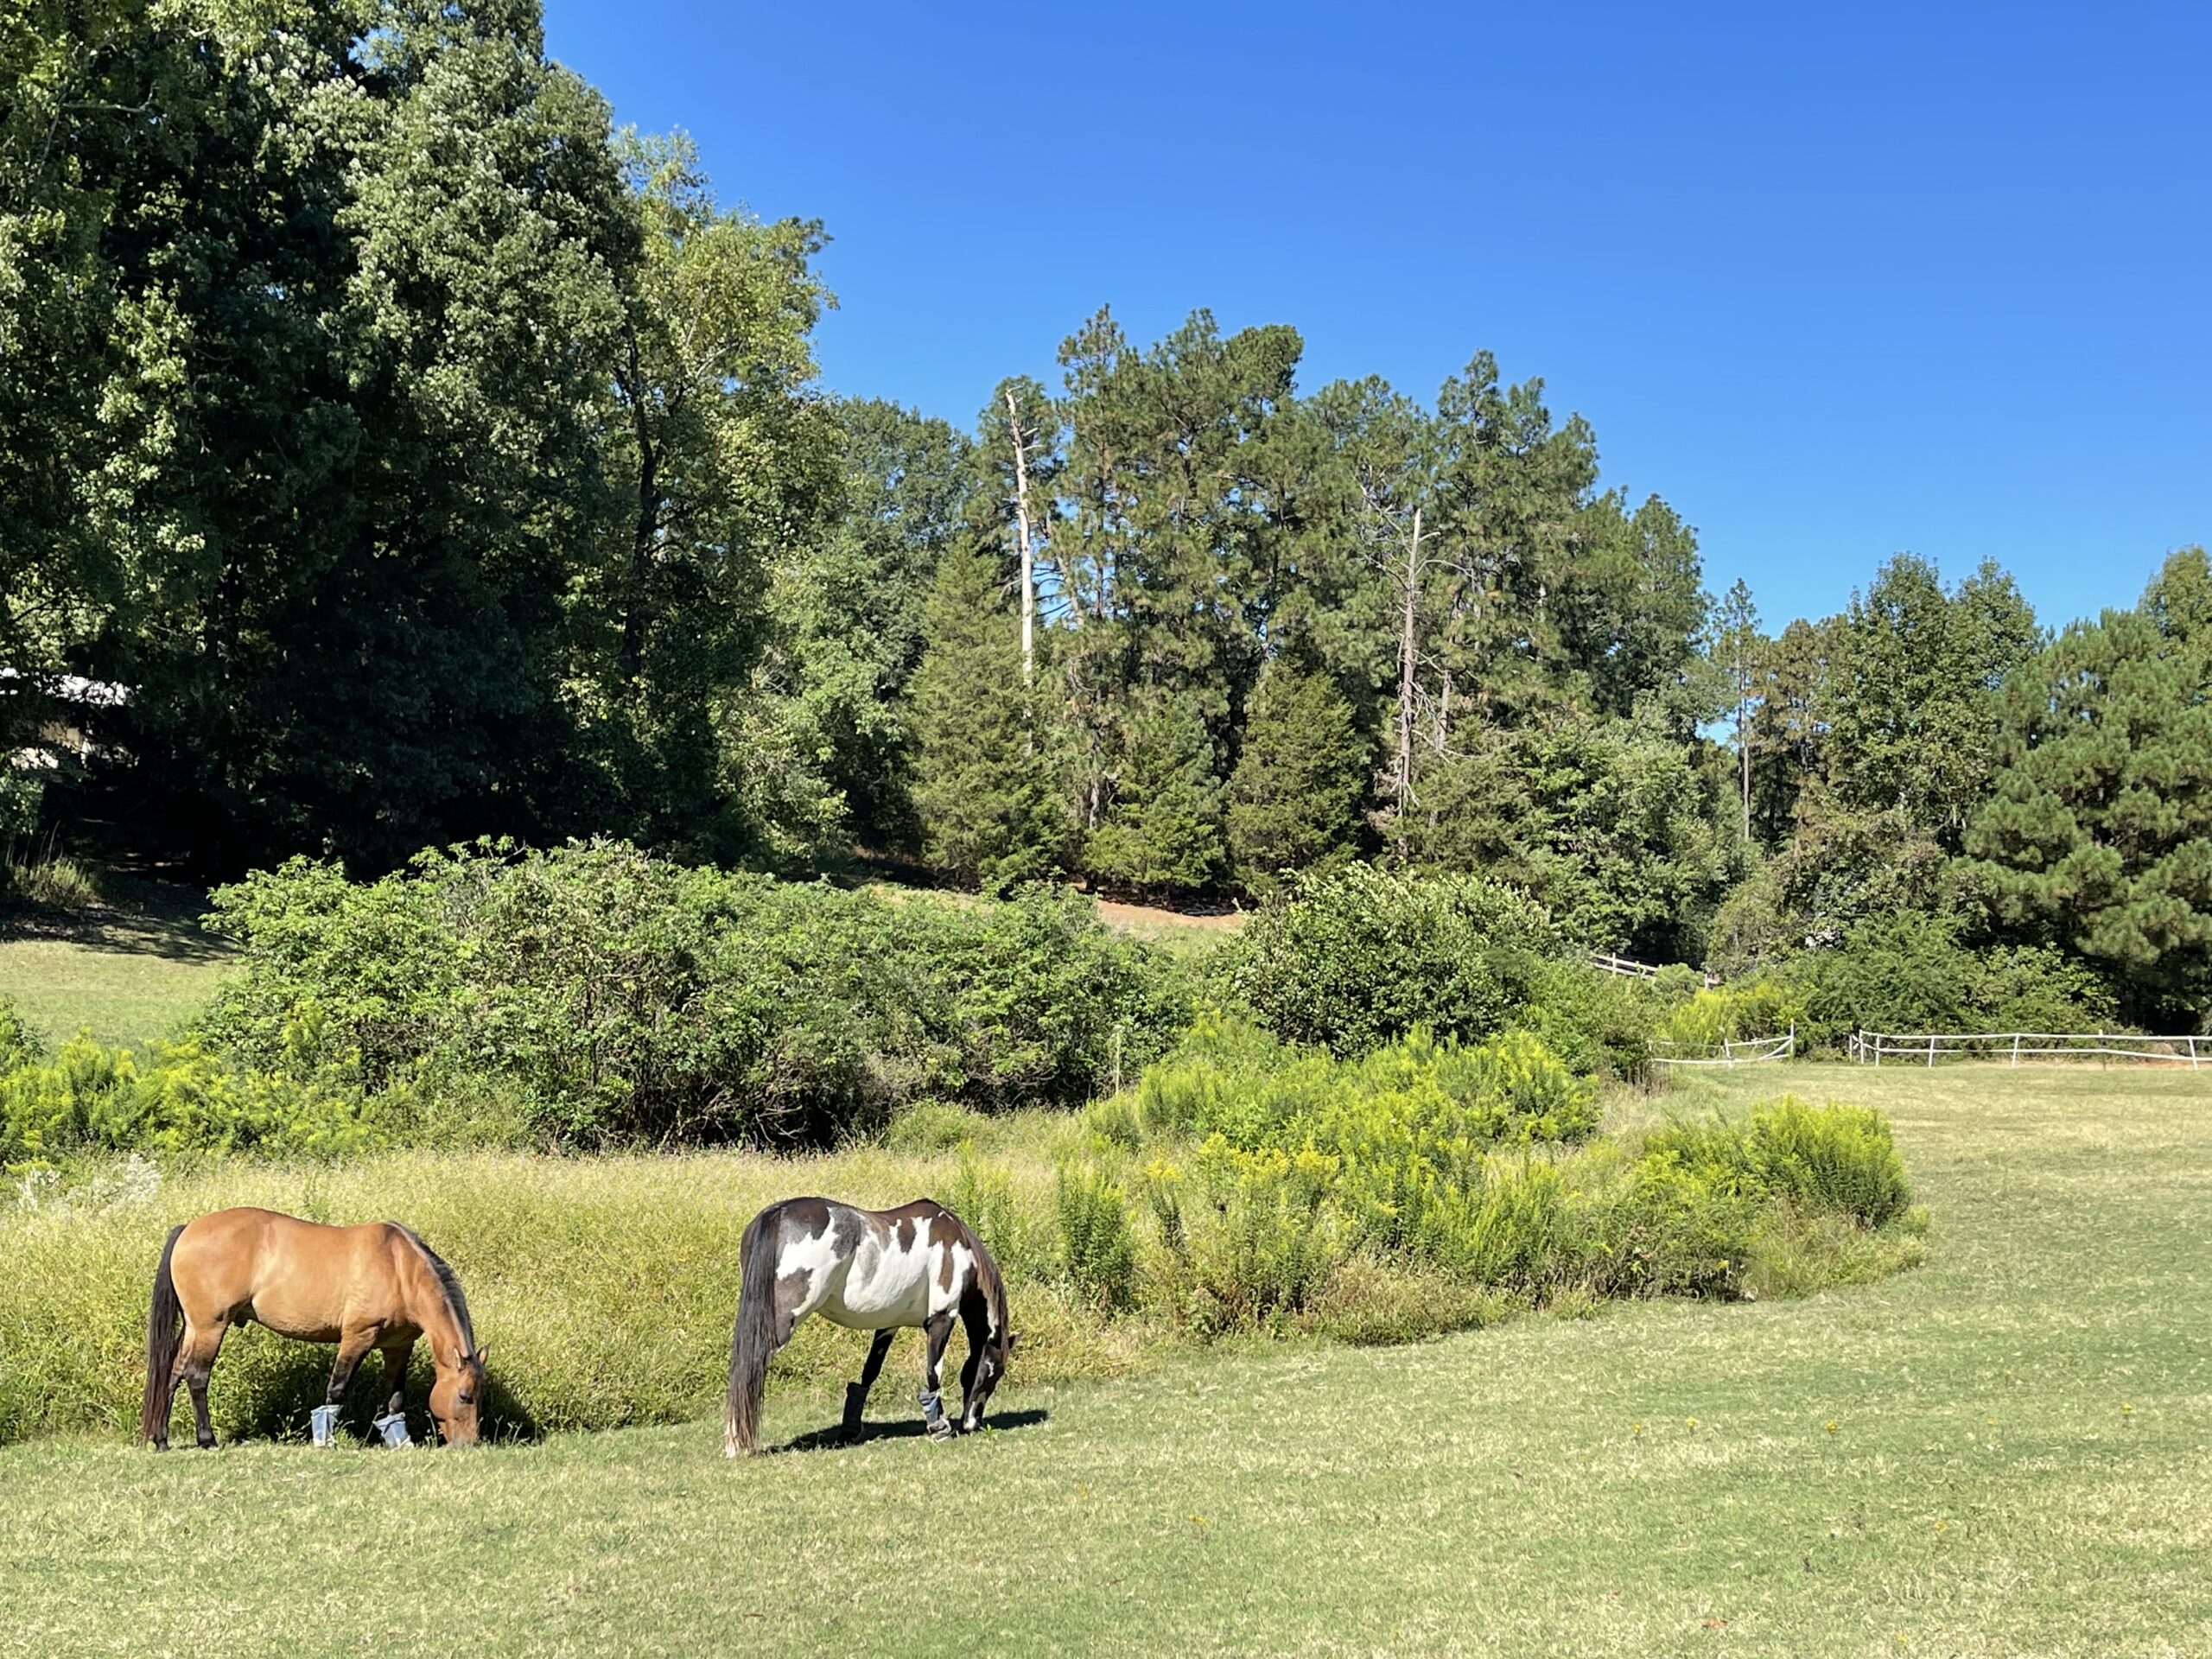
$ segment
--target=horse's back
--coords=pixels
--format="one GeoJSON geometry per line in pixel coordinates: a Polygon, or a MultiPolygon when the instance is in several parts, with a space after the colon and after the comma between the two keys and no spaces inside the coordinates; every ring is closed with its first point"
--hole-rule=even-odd
{"type": "Polygon", "coordinates": [[[239,1207],[200,1216],[180,1234],[172,1257],[173,1276],[189,1316],[250,1318],[281,1332],[312,1340],[334,1340],[351,1308],[367,1300],[381,1300],[397,1229],[386,1222],[335,1227],[257,1207],[239,1207]]]}

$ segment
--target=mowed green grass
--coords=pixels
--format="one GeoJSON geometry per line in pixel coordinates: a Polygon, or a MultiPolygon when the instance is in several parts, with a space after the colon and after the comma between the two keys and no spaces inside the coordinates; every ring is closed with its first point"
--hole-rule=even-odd
{"type": "Polygon", "coordinates": [[[158,889],[155,906],[128,911],[102,910],[80,918],[37,920],[0,918],[0,993],[51,1047],[85,1028],[105,1045],[140,1046],[162,1037],[202,1008],[229,965],[231,952],[223,941],[199,929],[196,897],[179,889],[158,889]]]}
{"type": "MultiPolygon", "coordinates": [[[[388,1650],[505,1655],[812,1653],[2202,1654],[2212,1651],[2212,1079],[2131,1071],[1802,1068],[1725,1078],[1714,1089],[1738,1103],[1776,1090],[1863,1100],[1890,1111],[1934,1222],[1928,1265],[1890,1281],[1790,1304],[1619,1306],[1580,1323],[1539,1318],[1397,1351],[1305,1346],[1188,1357],[1115,1382],[1024,1389],[1019,1370],[997,1401],[1004,1428],[941,1447],[912,1437],[913,1339],[895,1349],[874,1407],[887,1432],[862,1444],[724,1462],[713,1423],[584,1436],[462,1454],[257,1444],[160,1457],[107,1444],[47,1441],[0,1452],[1,1652],[296,1655],[388,1650]]],[[[830,1422],[832,1398],[791,1394],[772,1404],[769,1432],[783,1440],[830,1422]]]]}

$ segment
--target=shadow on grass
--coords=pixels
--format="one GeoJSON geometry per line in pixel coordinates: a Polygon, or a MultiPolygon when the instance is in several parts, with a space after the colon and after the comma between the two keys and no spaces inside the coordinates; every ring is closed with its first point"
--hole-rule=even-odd
{"type": "Polygon", "coordinates": [[[57,941],[111,953],[151,957],[178,963],[201,964],[226,962],[236,954],[230,941],[201,927],[198,918],[207,907],[206,894],[195,890],[143,882],[105,903],[72,912],[16,905],[0,908],[0,938],[57,941]]]}
{"type": "MultiPolygon", "coordinates": [[[[219,1441],[306,1441],[311,1438],[310,1413],[323,1403],[336,1351],[333,1346],[285,1340],[261,1332],[253,1338],[227,1345],[212,1376],[211,1394],[219,1441]]],[[[488,1370],[480,1427],[482,1440],[508,1445],[537,1443],[544,1438],[543,1431],[494,1370],[488,1370]]],[[[344,1428],[365,1441],[376,1439],[372,1421],[382,1413],[388,1394],[380,1357],[373,1353],[362,1363],[348,1388],[340,1421],[344,1428]]],[[[405,1408],[410,1433],[419,1443],[437,1441],[436,1429],[428,1410],[435,1370],[419,1344],[406,1378],[405,1408]]],[[[179,1387],[172,1429],[172,1441],[189,1446],[193,1436],[188,1391],[179,1387]]]]}
{"type": "MultiPolygon", "coordinates": [[[[841,1427],[834,1427],[803,1433],[781,1446],[772,1449],[776,1452],[794,1452],[850,1447],[881,1440],[919,1439],[925,1436],[925,1425],[918,1417],[897,1421],[864,1422],[856,1433],[848,1435],[841,1427]]],[[[984,1429],[993,1432],[1018,1430],[1039,1424],[1048,1420],[1048,1413],[1042,1409],[1032,1409],[988,1414],[984,1429]]]]}

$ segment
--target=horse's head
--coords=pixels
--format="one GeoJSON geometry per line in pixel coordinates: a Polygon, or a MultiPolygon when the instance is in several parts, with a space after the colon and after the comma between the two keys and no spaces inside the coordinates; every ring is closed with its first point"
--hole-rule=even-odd
{"type": "Polygon", "coordinates": [[[472,1446],[479,1440],[480,1404],[485,1387],[485,1347],[471,1351],[457,1343],[449,1353],[433,1351],[436,1373],[429,1404],[439,1437],[446,1445],[472,1446]]]}
{"type": "Polygon", "coordinates": [[[981,1427],[988,1398],[1003,1375],[1011,1353],[1018,1340],[1018,1334],[1004,1329],[999,1336],[983,1343],[972,1357],[964,1382],[961,1432],[973,1433],[981,1427]]]}

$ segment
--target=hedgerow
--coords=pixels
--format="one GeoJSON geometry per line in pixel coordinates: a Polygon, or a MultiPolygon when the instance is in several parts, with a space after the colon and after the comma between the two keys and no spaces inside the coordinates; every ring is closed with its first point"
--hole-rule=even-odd
{"type": "Polygon", "coordinates": [[[564,1146],[737,1141],[817,1145],[878,1128],[906,1104],[933,1099],[990,1111],[1034,1104],[1079,1104],[1172,1043],[1187,1014],[1180,971],[1160,952],[1109,933],[1084,899],[1035,890],[1004,904],[963,905],[921,895],[897,899],[675,864],[619,843],[597,842],[526,852],[488,843],[425,853],[405,873],[358,885],[334,866],[296,860],[215,894],[213,923],[239,942],[241,963],[200,1025],[205,1041],[251,1071],[310,1071],[342,1055],[371,1093],[404,1087],[430,1113],[491,1096],[507,1103],[529,1139],[564,1146]]]}

